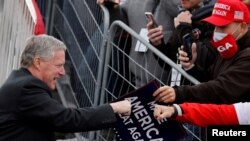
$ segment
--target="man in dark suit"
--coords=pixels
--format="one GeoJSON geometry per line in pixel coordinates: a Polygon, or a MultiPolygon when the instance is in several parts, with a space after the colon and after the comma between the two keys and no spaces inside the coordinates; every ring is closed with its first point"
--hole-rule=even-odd
{"type": "Polygon", "coordinates": [[[33,36],[27,40],[27,43],[21,57],[21,68],[12,72],[0,89],[0,141],[32,141],[36,140],[43,141],[55,141],[54,132],[78,132],[101,129],[110,127],[117,121],[115,114],[129,115],[131,112],[131,104],[128,100],[101,105],[96,107],[73,109],[64,107],[56,101],[52,99],[51,91],[55,89],[56,85],[56,80],[65,74],[64,66],[65,60],[65,54],[66,46],[62,42],[51,36],[45,35],[39,35],[37,36],[33,36]]]}

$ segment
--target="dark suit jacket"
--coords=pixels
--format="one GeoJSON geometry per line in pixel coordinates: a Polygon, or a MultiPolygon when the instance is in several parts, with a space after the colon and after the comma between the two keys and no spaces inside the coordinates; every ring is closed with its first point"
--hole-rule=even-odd
{"type": "Polygon", "coordinates": [[[0,89],[0,141],[50,141],[55,140],[54,131],[61,132],[79,132],[91,130],[96,130],[111,127],[116,121],[116,117],[110,105],[106,104],[98,107],[75,109],[65,108],[51,97],[51,92],[46,84],[40,80],[32,76],[30,72],[26,69],[22,68],[21,69],[13,71],[7,80],[0,89]]]}

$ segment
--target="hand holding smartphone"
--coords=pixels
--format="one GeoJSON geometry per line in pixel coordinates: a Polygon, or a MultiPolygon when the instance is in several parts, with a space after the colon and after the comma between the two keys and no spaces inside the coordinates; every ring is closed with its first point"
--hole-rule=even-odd
{"type": "Polygon", "coordinates": [[[183,38],[183,50],[188,54],[187,58],[188,56],[189,60],[192,60],[192,38],[190,34],[188,33],[184,35],[183,38]]]}
{"type": "Polygon", "coordinates": [[[148,21],[152,21],[153,22],[153,26],[156,27],[158,27],[158,25],[154,18],[153,14],[150,12],[145,12],[145,15],[148,21]]]}

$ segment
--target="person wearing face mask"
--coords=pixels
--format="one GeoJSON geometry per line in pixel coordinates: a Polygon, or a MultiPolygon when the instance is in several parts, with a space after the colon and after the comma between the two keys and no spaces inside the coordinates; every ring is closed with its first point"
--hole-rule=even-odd
{"type": "Polygon", "coordinates": [[[232,28],[233,30],[233,32],[231,33],[224,32],[224,27],[222,28],[215,28],[213,36],[213,40],[211,42],[212,44],[217,50],[223,58],[228,59],[232,57],[237,53],[238,49],[238,47],[235,40],[238,40],[241,35],[241,33],[240,32],[237,36],[236,32],[240,27],[242,25],[237,23],[232,26],[236,28],[232,28]]]}
{"type": "MultiPolygon", "coordinates": [[[[178,48],[183,44],[183,35],[190,34],[193,42],[194,42],[199,46],[197,52],[201,52],[200,55],[195,63],[199,66],[204,69],[212,63],[203,61],[206,57],[210,60],[215,59],[216,51],[210,47],[206,46],[211,46],[210,39],[212,36],[212,31],[214,30],[214,26],[206,22],[199,21],[203,18],[211,15],[213,6],[216,0],[181,0],[180,12],[174,19],[174,29],[172,34],[168,41],[165,44],[162,39],[163,37],[163,30],[162,26],[157,27],[153,27],[152,22],[148,22],[147,26],[148,32],[148,36],[151,44],[155,46],[155,47],[169,58],[178,64],[178,60],[176,56],[178,52],[178,48]]],[[[162,67],[164,65],[164,61],[163,62],[160,58],[158,62],[162,67]]],[[[199,79],[199,81],[204,81],[198,76],[194,75],[195,78],[199,79]]],[[[173,83],[171,82],[170,86],[179,85],[175,82],[173,83]]],[[[180,85],[186,78],[181,78],[184,80],[178,80],[180,85]]],[[[166,69],[170,69],[170,66],[164,68],[166,69]]],[[[188,85],[191,82],[186,81],[188,85]]],[[[175,77],[172,77],[173,81],[175,77]]]]}
{"type": "MultiPolygon", "coordinates": [[[[189,71],[200,75],[198,77],[206,77],[207,80],[197,85],[191,86],[187,86],[185,85],[177,87],[164,86],[155,91],[154,94],[156,101],[167,103],[180,103],[187,102],[210,103],[232,103],[250,101],[250,68],[250,40],[249,42],[250,34],[249,28],[250,18],[250,14],[248,9],[244,3],[238,0],[218,0],[215,4],[212,15],[202,20],[214,25],[215,29],[211,41],[212,46],[218,53],[215,59],[206,71],[199,69],[194,63],[197,57],[195,56],[199,55],[196,51],[196,44],[192,45],[193,53],[193,59],[191,60],[187,57],[187,53],[181,50],[179,52],[179,56],[178,58],[183,68],[188,68],[193,66],[189,71]]],[[[212,60],[204,60],[208,62],[212,60]]]]}
{"type": "MultiPolygon", "coordinates": [[[[212,32],[215,27],[207,23],[201,23],[200,20],[203,17],[211,16],[212,6],[215,3],[214,0],[179,0],[175,2],[180,2],[179,9],[179,14],[171,18],[171,22],[167,17],[162,16],[164,12],[169,12],[169,8],[163,6],[160,12],[163,20],[159,21],[157,15],[157,10],[156,13],[156,19],[160,26],[156,27],[153,26],[152,22],[149,21],[147,25],[149,41],[154,46],[160,51],[172,60],[177,63],[177,59],[176,55],[178,51],[178,49],[183,43],[182,37],[189,32],[191,34],[195,32],[197,36],[194,38],[195,42],[199,42],[199,48],[202,48],[203,52],[208,52],[206,46],[210,45],[209,41],[209,37],[212,36],[212,32]],[[168,34],[168,38],[166,40],[166,29],[169,31],[171,28],[171,34],[168,34]],[[164,24],[165,22],[170,24],[164,24]],[[164,20],[164,22],[160,22],[164,20]],[[164,26],[168,25],[168,27],[164,26]]],[[[166,83],[172,86],[177,85],[192,84],[183,77],[179,77],[178,73],[157,56],[155,55],[158,61],[157,63],[165,69],[169,71],[171,79],[166,83]]],[[[186,127],[198,137],[204,138],[203,137],[201,130],[196,127],[187,124],[186,127]]],[[[199,63],[205,57],[214,58],[214,52],[216,51],[211,51],[211,53],[204,55],[199,59],[197,63],[201,66],[207,66],[208,62],[202,61],[206,63],[203,64],[199,63]]],[[[189,134],[184,140],[194,140],[193,135],[189,134]]],[[[160,1],[162,3],[168,3],[160,1]]]]}

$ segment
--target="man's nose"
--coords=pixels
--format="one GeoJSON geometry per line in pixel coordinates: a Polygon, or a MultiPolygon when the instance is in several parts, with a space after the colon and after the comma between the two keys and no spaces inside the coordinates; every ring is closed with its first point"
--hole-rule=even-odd
{"type": "Polygon", "coordinates": [[[64,67],[62,67],[59,72],[59,74],[63,76],[64,74],[65,76],[65,71],[64,67]]]}

